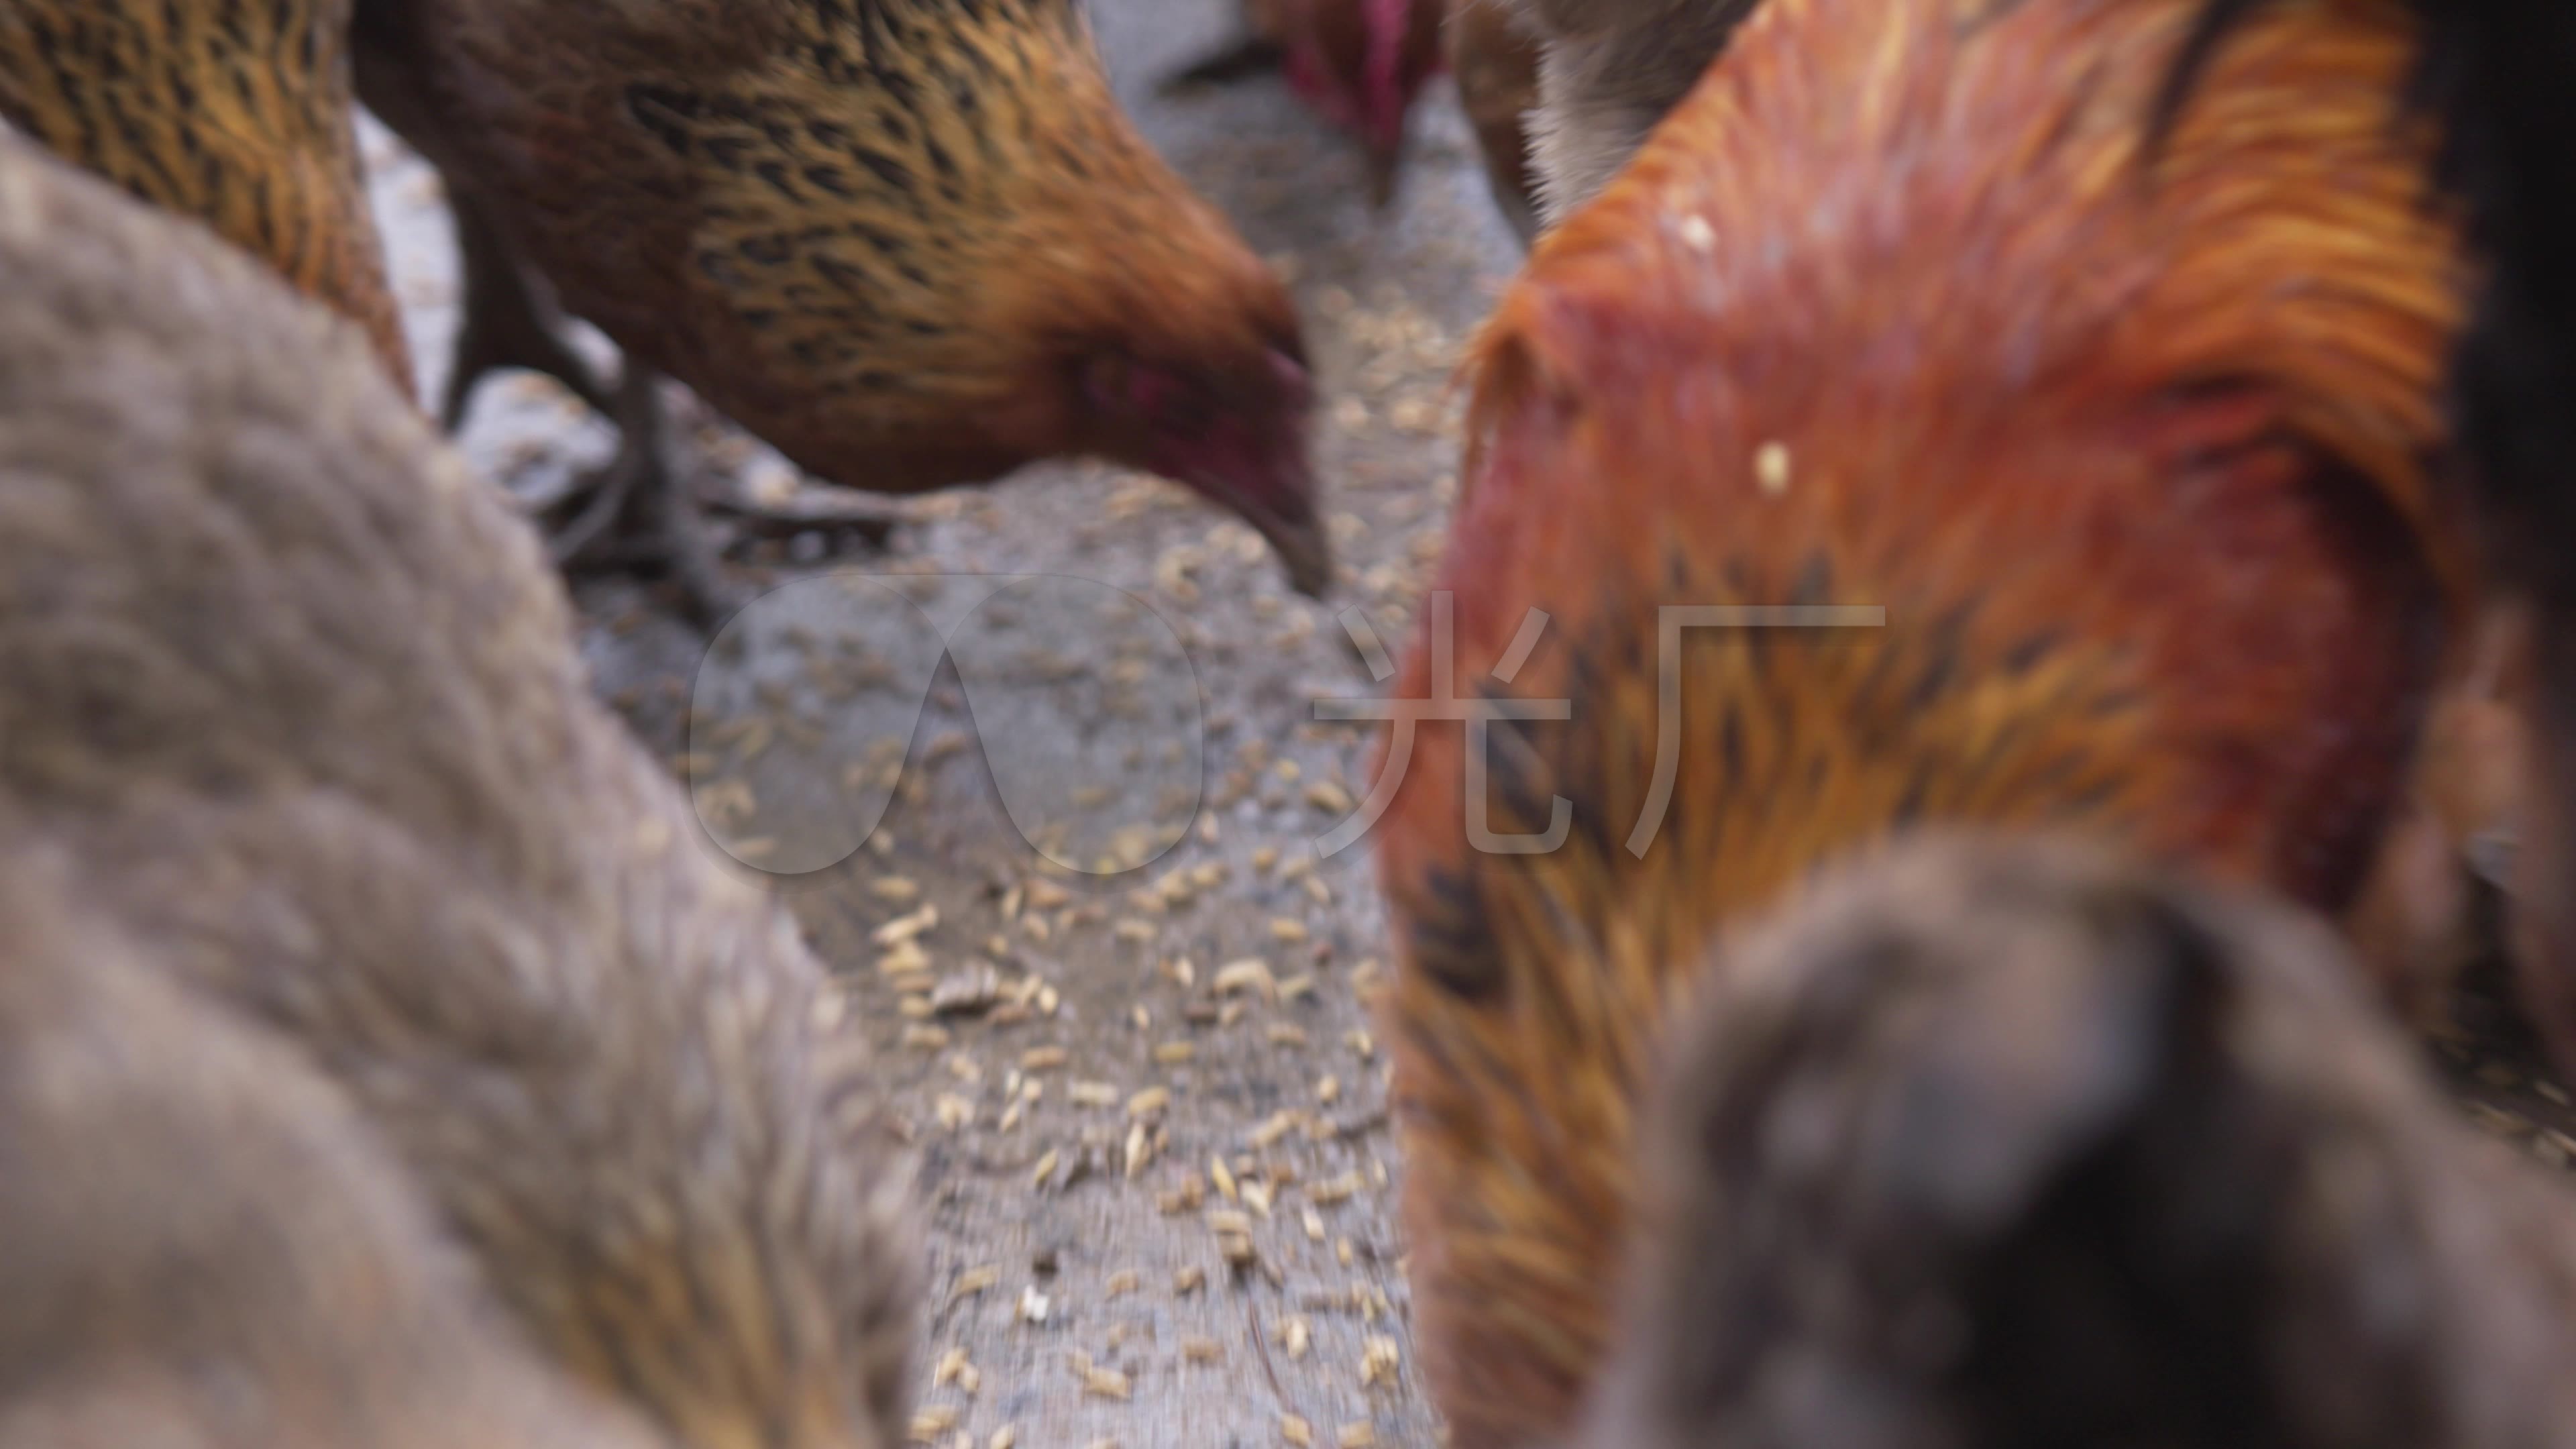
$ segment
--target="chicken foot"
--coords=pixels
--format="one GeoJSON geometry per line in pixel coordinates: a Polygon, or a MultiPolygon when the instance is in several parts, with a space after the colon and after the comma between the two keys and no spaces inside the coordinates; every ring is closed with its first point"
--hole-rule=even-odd
{"type": "Polygon", "coordinates": [[[600,472],[557,506],[571,514],[549,537],[553,555],[569,576],[598,571],[649,571],[667,574],[681,589],[683,610],[692,622],[712,630],[744,602],[737,588],[723,575],[720,547],[710,531],[703,506],[669,455],[669,436],[659,374],[630,359],[620,380],[613,410],[621,435],[616,454],[600,472]]]}
{"type": "Polygon", "coordinates": [[[671,458],[671,430],[658,374],[630,359],[611,409],[621,437],[613,459],[547,510],[551,552],[569,576],[632,572],[660,574],[679,584],[684,612],[700,627],[716,627],[744,601],[739,587],[725,577],[722,559],[741,543],[817,533],[830,553],[848,541],[881,548],[899,517],[872,501],[838,494],[806,495],[772,506],[738,498],[704,498],[671,458]]]}

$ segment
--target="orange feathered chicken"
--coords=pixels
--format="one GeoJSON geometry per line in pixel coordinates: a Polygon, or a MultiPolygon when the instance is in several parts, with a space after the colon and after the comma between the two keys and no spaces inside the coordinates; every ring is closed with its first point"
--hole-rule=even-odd
{"type": "Polygon", "coordinates": [[[1715,931],[1839,854],[1915,822],[2070,828],[2338,912],[2354,902],[2472,589],[2462,525],[2419,461],[2439,443],[2436,386],[2458,311],[2454,237],[2422,204],[2422,159],[2391,126],[2388,87],[2407,65],[2410,35],[2394,11],[2285,6],[2229,49],[2155,169],[2140,164],[2151,89],[2193,8],[2181,0],[1770,0],[1607,193],[1545,237],[1476,349],[1465,489],[1439,589],[1454,594],[1454,646],[1415,652],[1402,693],[1427,698],[1436,666],[1460,699],[1570,700],[1570,718],[1495,721],[1481,744],[1484,790],[1466,795],[1467,731],[1427,726],[1377,836],[1402,967],[1390,998],[1423,1358],[1462,1449],[1532,1442],[1561,1428],[1600,1351],[1605,1291],[1630,1195],[1631,1117],[1656,1041],[1715,931]],[[1709,627],[1666,606],[1883,608],[1883,627],[1709,627]],[[1500,833],[1546,831],[1562,799],[1566,833],[1555,850],[1476,849],[1469,811],[1500,833]]]}

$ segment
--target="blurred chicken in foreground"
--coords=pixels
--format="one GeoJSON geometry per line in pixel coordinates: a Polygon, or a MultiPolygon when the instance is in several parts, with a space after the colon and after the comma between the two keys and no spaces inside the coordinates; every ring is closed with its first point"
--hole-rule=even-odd
{"type": "Polygon", "coordinates": [[[2184,116],[2154,188],[2137,178],[2154,66],[2189,24],[2190,0],[1769,0],[1607,193],[1544,236],[1476,348],[1465,481],[1439,588],[1454,594],[1454,646],[1436,600],[1400,695],[1569,702],[1570,720],[1493,723],[1479,747],[1491,779],[1469,796],[1461,730],[1425,728],[1376,838],[1402,965],[1387,1008],[1408,1143],[1407,1207],[1423,1364],[1464,1449],[1530,1443],[1562,1427],[1603,1342],[1603,1278],[1623,1239],[1634,1109],[1653,1038],[1717,932],[1836,857],[1914,823],[2071,827],[2338,915],[2357,903],[2444,670],[2460,670],[2475,580],[2466,532],[2418,461],[2439,446],[2437,378],[2456,318],[2454,238],[2417,204],[2421,161],[2386,128],[2384,92],[2407,63],[2409,34],[2396,14],[2285,6],[2212,70],[2210,103],[2184,116]],[[1527,854],[1479,849],[1470,831],[1547,832],[1562,801],[1562,843],[1527,854]],[[1884,608],[1816,621],[1665,609],[1884,608]]]}
{"type": "Polygon", "coordinates": [[[1242,0],[1246,36],[1173,74],[1164,84],[1167,91],[1229,82],[1275,69],[1281,71],[1296,94],[1331,123],[1355,134],[1362,143],[1371,203],[1383,209],[1393,198],[1404,155],[1413,103],[1444,60],[1441,39],[1445,0],[1242,0]]]}
{"type": "Polygon", "coordinates": [[[287,1040],[350,1100],[537,1347],[694,1449],[883,1449],[901,1440],[916,1289],[906,1173],[872,1101],[861,1040],[817,1023],[824,981],[783,907],[714,866],[680,790],[595,700],[571,644],[569,609],[524,520],[442,448],[333,319],[288,297],[244,256],[0,138],[0,498],[0,818],[55,850],[138,951],[287,1040]]]}
{"type": "MultiPolygon", "coordinates": [[[[2442,147],[2434,172],[2439,191],[2463,205],[2469,241],[2486,269],[2454,360],[2450,390],[2460,459],[2494,580],[2513,606],[2531,612],[2531,783],[2514,870],[2519,989],[2564,1071],[2576,1072],[2576,412],[2576,267],[2576,113],[2567,103],[2576,75],[2576,8],[2543,0],[2403,0],[2424,35],[2407,93],[2410,108],[2438,122],[2442,147]]],[[[2270,7],[2265,0],[2203,0],[2199,26],[2159,100],[2160,122],[2212,102],[2191,97],[2200,73],[2270,7]]]]}
{"type": "Polygon", "coordinates": [[[2533,1449],[2576,1442],[2576,1200],[2565,1184],[2472,1132],[2351,982],[2355,968],[2320,924],[2253,896],[2206,890],[2065,841],[1914,841],[1803,892],[1794,908],[1715,953],[1675,1038],[1646,1129],[1639,1228],[1613,1360],[1577,1442],[1592,1449],[1672,1449],[1713,1444],[1780,1449],[1928,1449],[2065,1444],[2263,1445],[2279,1449],[2533,1449]]]}
{"type": "MultiPolygon", "coordinates": [[[[1298,589],[1321,592],[1332,574],[1305,441],[1311,391],[1300,331],[1286,292],[1217,211],[1187,188],[1137,135],[1108,88],[1087,24],[1072,0],[686,3],[568,5],[552,0],[365,0],[356,19],[360,95],[437,164],[487,233],[486,290],[520,281],[500,259],[513,253],[645,368],[669,373],[811,473],[836,484],[894,494],[990,480],[1041,458],[1090,455],[1174,479],[1244,517],[1275,545],[1298,589]]],[[[723,595],[692,489],[657,456],[661,427],[650,381],[629,379],[626,454],[562,546],[661,553],[706,605],[723,595]]]]}
{"type": "Polygon", "coordinates": [[[536,1356],[504,1318],[401,1170],[330,1083],[286,1040],[192,994],[121,935],[60,860],[17,844],[0,850],[0,1109],[0,1400],[0,1447],[153,1446],[193,1449],[644,1449],[658,1441],[606,1401],[575,1386],[536,1356]]]}

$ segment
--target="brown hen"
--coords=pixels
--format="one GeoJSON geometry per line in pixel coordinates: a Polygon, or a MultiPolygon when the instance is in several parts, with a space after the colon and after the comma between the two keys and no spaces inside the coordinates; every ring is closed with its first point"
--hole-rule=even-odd
{"type": "MultiPolygon", "coordinates": [[[[1090,455],[1173,478],[1241,515],[1273,542],[1299,589],[1322,590],[1331,571],[1305,445],[1310,390],[1299,327],[1285,290],[1219,214],[1184,185],[1138,136],[1111,94],[1086,23],[1071,0],[761,0],[722,6],[673,0],[571,7],[546,0],[365,0],[357,27],[361,93],[481,206],[574,313],[598,325],[640,362],[674,376],[814,475],[848,486],[898,494],[992,479],[1039,458],[1090,455]]],[[[684,528],[693,503],[674,479],[656,478],[669,528],[684,528]]],[[[703,574],[704,547],[680,537],[674,555],[703,574]]]]}
{"type": "Polygon", "coordinates": [[[1409,1146],[1407,1202],[1425,1367],[1465,1449],[1526,1442],[1562,1425],[1602,1343],[1602,1279],[1621,1239],[1634,1108],[1651,1039],[1717,930],[1835,856],[1913,822],[2073,826],[2334,912],[2354,904],[2472,590],[2463,528],[2417,461],[2439,443],[2435,386],[2456,313],[2453,238],[2420,208],[2420,159],[2390,137],[2385,96],[2409,39],[2394,14],[2290,7],[2231,51],[2150,187],[2136,167],[2154,64],[2188,20],[2189,0],[1770,0],[1606,194],[1543,238],[1476,349],[1467,478],[1439,588],[1454,595],[1455,649],[1417,650],[1404,689],[1570,702],[1571,720],[1492,724],[1489,792],[1466,796],[1461,731],[1427,728],[1377,838],[1403,966],[1388,1009],[1409,1146]],[[1503,832],[1544,832],[1564,801],[1563,843],[1535,854],[1477,849],[1469,809],[1503,832]]]}

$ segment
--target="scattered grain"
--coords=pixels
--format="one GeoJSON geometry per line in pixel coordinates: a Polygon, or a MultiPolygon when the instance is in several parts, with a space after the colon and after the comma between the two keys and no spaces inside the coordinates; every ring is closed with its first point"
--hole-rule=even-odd
{"type": "Polygon", "coordinates": [[[936,902],[923,905],[918,911],[885,923],[873,933],[872,940],[878,945],[891,948],[912,941],[934,929],[939,922],[940,917],[936,902]]]}
{"type": "Polygon", "coordinates": [[[1275,999],[1277,992],[1276,979],[1269,965],[1259,958],[1244,958],[1220,967],[1212,981],[1212,989],[1220,996],[1232,995],[1255,989],[1265,998],[1275,999]]]}

